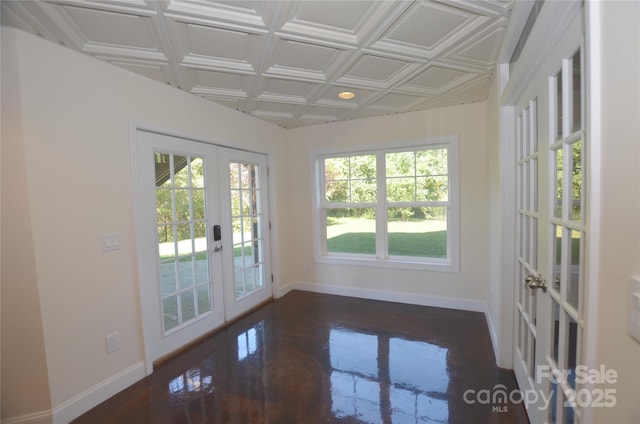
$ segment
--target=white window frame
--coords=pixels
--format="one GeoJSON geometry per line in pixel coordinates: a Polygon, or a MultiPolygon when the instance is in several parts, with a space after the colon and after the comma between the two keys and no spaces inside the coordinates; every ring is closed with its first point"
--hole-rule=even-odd
{"type": "Polygon", "coordinates": [[[314,153],[314,213],[313,221],[315,262],[322,264],[351,265],[359,266],[449,272],[459,272],[460,245],[459,240],[459,178],[458,139],[456,135],[445,137],[414,140],[400,144],[391,144],[355,150],[339,149],[314,153]],[[386,169],[384,159],[387,153],[433,149],[447,148],[448,172],[449,187],[447,201],[431,202],[434,207],[445,207],[447,211],[447,236],[446,241],[447,251],[446,258],[413,257],[378,255],[381,250],[388,253],[387,232],[386,169]],[[326,210],[333,206],[324,200],[324,160],[333,157],[341,157],[349,155],[378,155],[376,171],[377,199],[384,199],[371,204],[353,204],[354,207],[372,207],[376,209],[376,255],[366,255],[343,253],[331,253],[326,251],[327,244],[326,229],[326,210]]]}

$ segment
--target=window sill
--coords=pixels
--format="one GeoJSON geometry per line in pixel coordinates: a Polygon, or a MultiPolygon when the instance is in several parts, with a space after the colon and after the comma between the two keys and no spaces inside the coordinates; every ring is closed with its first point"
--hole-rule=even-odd
{"type": "Polygon", "coordinates": [[[386,259],[382,259],[373,257],[369,258],[359,257],[335,256],[320,256],[315,259],[316,264],[355,266],[373,268],[424,271],[441,272],[459,272],[459,266],[449,261],[441,261],[435,262],[403,260],[402,258],[394,257],[386,259]]]}

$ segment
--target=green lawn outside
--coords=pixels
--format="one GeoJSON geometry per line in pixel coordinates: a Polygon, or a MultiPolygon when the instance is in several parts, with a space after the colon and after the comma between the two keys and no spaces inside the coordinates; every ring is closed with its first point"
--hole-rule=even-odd
{"type": "MultiPolygon", "coordinates": [[[[410,220],[406,221],[394,221],[389,223],[389,230],[388,239],[390,255],[419,257],[446,258],[447,247],[446,242],[446,222],[438,220],[410,220]]],[[[327,248],[329,252],[338,253],[375,254],[375,220],[358,218],[331,218],[331,223],[327,228],[327,248]]]]}

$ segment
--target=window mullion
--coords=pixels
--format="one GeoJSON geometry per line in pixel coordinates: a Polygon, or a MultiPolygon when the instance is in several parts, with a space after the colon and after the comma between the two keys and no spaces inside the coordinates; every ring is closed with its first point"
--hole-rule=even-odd
{"type": "Polygon", "coordinates": [[[376,155],[376,179],[377,183],[376,196],[377,200],[376,209],[376,254],[377,258],[381,258],[388,259],[387,217],[386,172],[386,167],[385,152],[378,152],[376,155]]]}

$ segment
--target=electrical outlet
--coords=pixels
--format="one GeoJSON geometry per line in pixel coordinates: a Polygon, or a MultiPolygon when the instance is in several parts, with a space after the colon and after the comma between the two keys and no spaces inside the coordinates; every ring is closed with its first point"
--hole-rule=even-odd
{"type": "Polygon", "coordinates": [[[107,352],[110,353],[120,349],[120,336],[118,332],[115,332],[111,334],[106,336],[106,340],[107,352]]]}

